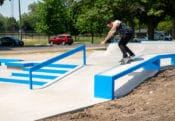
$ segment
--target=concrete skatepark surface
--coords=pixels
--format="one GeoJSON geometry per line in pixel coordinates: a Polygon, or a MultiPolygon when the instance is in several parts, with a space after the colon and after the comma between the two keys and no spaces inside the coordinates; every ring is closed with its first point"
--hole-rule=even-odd
{"type": "MultiPolygon", "coordinates": [[[[1,98],[0,103],[0,113],[1,111],[0,119],[4,121],[31,121],[46,117],[53,115],[70,111],[74,110],[93,105],[99,103],[107,101],[107,100],[96,98],[94,98],[93,93],[93,79],[95,74],[103,71],[117,65],[119,60],[121,59],[121,54],[118,48],[117,44],[112,44],[108,46],[107,51],[95,51],[87,57],[87,65],[75,72],[54,84],[46,88],[42,89],[29,90],[27,86],[15,84],[5,83],[0,83],[1,88],[0,89],[1,98]]],[[[158,72],[142,72],[137,75],[133,74],[126,75],[128,76],[123,77],[116,81],[115,95],[120,97],[128,93],[133,87],[137,85],[144,80],[144,79],[153,75],[158,72]],[[135,76],[135,82],[131,81],[128,85],[128,81],[131,76],[135,76]],[[125,85],[125,88],[121,89],[122,85],[125,85]]],[[[161,44],[156,43],[152,44],[129,44],[133,51],[135,51],[136,55],[145,55],[165,53],[173,53],[175,49],[175,43],[167,43],[161,44]]],[[[81,62],[81,59],[77,58],[73,58],[62,61],[63,63],[76,62],[81,62]]],[[[166,59],[164,63],[166,64],[166,59]]],[[[140,72],[141,70],[137,70],[140,72]]]]}

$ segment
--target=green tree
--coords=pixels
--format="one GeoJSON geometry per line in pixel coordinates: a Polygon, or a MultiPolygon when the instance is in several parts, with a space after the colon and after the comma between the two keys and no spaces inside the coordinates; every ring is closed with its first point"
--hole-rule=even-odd
{"type": "Polygon", "coordinates": [[[170,34],[172,34],[172,30],[173,26],[172,28],[173,25],[172,18],[173,17],[167,16],[164,21],[162,21],[158,24],[157,29],[159,30],[163,30],[167,33],[170,34]]]}
{"type": "MultiPolygon", "coordinates": [[[[5,29],[4,21],[3,20],[2,21],[3,17],[4,16],[0,15],[0,31],[4,31],[5,29]]],[[[4,2],[4,0],[0,0],[0,7],[4,2]]]]}
{"type": "Polygon", "coordinates": [[[74,26],[76,21],[79,9],[77,6],[78,6],[77,3],[77,1],[75,0],[66,0],[64,1],[65,5],[65,8],[67,16],[66,20],[67,19],[66,27],[68,32],[73,35],[78,35],[78,30],[74,27],[76,26],[74,26]]]}
{"type": "Polygon", "coordinates": [[[80,33],[90,33],[92,38],[91,41],[92,44],[94,42],[93,38],[95,33],[102,33],[104,29],[105,23],[107,19],[112,18],[112,11],[108,9],[107,5],[104,3],[108,1],[106,0],[83,0],[77,3],[79,7],[79,11],[77,19],[75,25],[77,29],[78,29],[80,33]]]}
{"type": "Polygon", "coordinates": [[[158,0],[163,3],[164,3],[163,9],[165,10],[166,14],[172,17],[172,24],[173,22],[172,28],[172,32],[174,39],[175,37],[175,1],[173,0],[169,0],[163,1],[165,0],[158,0]]]}
{"type": "Polygon", "coordinates": [[[35,29],[36,24],[38,20],[37,17],[37,15],[39,7],[39,3],[34,3],[36,2],[33,3],[28,6],[29,12],[28,13],[24,13],[22,16],[22,21],[21,22],[23,31],[28,32],[34,31],[35,29]]]}
{"type": "Polygon", "coordinates": [[[43,32],[47,34],[47,35],[51,35],[55,34],[62,33],[66,32],[67,14],[66,15],[64,0],[42,0],[42,1],[39,6],[38,16],[37,17],[39,21],[36,24],[36,30],[39,32],[43,32]]]}
{"type": "Polygon", "coordinates": [[[15,32],[19,30],[19,26],[15,18],[13,17],[9,17],[8,19],[7,17],[6,26],[7,24],[6,28],[7,26],[7,31],[10,32],[15,32]]]}
{"type": "Polygon", "coordinates": [[[163,9],[161,8],[165,5],[161,3],[161,2],[153,0],[138,0],[138,2],[140,5],[142,9],[140,9],[140,13],[139,13],[138,17],[141,22],[146,24],[148,28],[148,39],[149,39],[153,40],[154,38],[154,31],[160,21],[164,19],[165,15],[165,13],[163,9]]]}
{"type": "Polygon", "coordinates": [[[160,21],[164,19],[165,15],[165,12],[163,8],[164,5],[165,4],[159,1],[151,0],[109,0],[108,2],[109,7],[112,9],[113,13],[115,19],[119,19],[130,25],[133,28],[135,28],[136,24],[142,25],[143,24],[147,25],[148,31],[148,38],[150,39],[154,39],[154,30],[157,26],[160,21]],[[136,22],[136,20],[140,20],[137,23],[136,22]]]}
{"type": "Polygon", "coordinates": [[[139,8],[140,10],[140,5],[137,5],[137,2],[133,0],[110,0],[109,4],[109,8],[112,9],[112,14],[113,12],[114,19],[118,19],[123,21],[124,22],[128,24],[129,24],[133,29],[135,25],[134,20],[137,13],[141,11],[138,11],[139,8]]]}
{"type": "Polygon", "coordinates": [[[5,17],[4,19],[3,15],[0,14],[0,32],[4,32],[6,30],[5,27],[6,29],[5,24],[5,17]]]}

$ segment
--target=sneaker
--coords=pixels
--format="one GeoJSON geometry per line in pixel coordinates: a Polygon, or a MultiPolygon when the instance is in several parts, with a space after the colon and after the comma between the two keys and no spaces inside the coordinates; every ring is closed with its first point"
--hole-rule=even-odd
{"type": "Polygon", "coordinates": [[[123,61],[123,57],[122,59],[118,62],[122,62],[123,61]]]}
{"type": "Polygon", "coordinates": [[[122,62],[126,60],[126,58],[130,58],[128,57],[124,58],[123,58],[118,62],[122,62]]]}
{"type": "Polygon", "coordinates": [[[121,62],[122,65],[126,64],[130,62],[130,59],[128,58],[123,58],[121,62]]]}

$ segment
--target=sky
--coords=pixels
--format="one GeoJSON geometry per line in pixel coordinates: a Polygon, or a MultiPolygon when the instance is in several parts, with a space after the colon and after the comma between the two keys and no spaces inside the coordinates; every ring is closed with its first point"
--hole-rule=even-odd
{"type": "MultiPolygon", "coordinates": [[[[15,17],[18,21],[19,19],[19,5],[18,7],[19,3],[18,2],[19,0],[11,0],[11,3],[10,0],[5,0],[3,5],[1,6],[0,7],[0,14],[1,14],[6,17],[15,17]]],[[[38,1],[39,0],[20,0],[21,5],[21,14],[29,12],[28,8],[28,4],[29,6],[30,4],[38,1]]]]}

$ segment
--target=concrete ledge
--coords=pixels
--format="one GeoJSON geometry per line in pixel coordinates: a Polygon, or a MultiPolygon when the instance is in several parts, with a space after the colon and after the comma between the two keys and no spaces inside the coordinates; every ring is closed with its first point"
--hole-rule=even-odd
{"type": "Polygon", "coordinates": [[[144,60],[136,63],[126,64],[127,65],[118,66],[116,67],[103,72],[95,75],[94,80],[94,96],[98,98],[113,99],[114,99],[114,90],[115,80],[116,80],[124,76],[129,74],[134,71],[139,69],[142,68],[147,71],[159,71],[160,69],[161,63],[161,59],[167,58],[171,58],[170,65],[174,65],[175,63],[175,54],[162,54],[160,55],[144,56],[144,60]]]}

